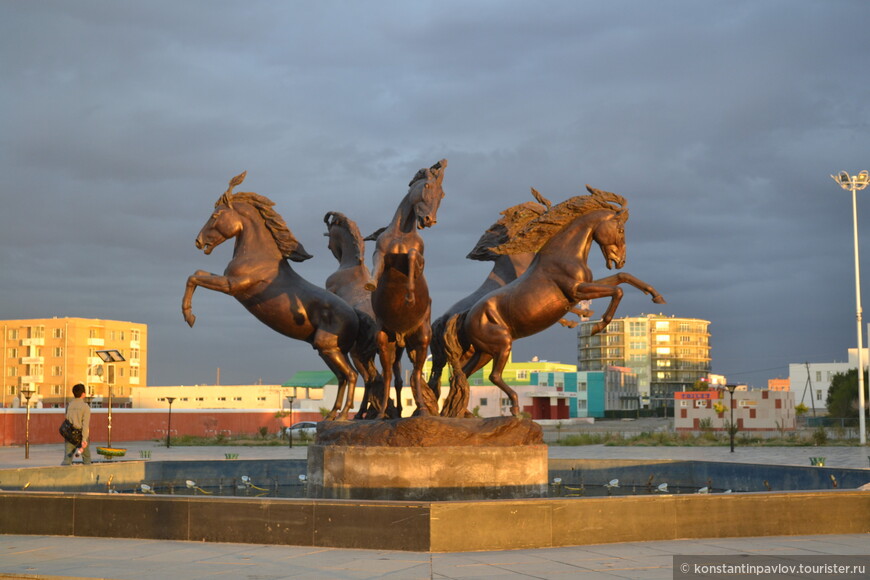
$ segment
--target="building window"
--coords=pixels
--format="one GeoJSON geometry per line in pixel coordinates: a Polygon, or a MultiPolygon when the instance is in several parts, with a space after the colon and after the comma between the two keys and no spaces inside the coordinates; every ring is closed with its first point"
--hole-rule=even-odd
{"type": "Polygon", "coordinates": [[[183,397],[179,399],[181,400],[180,401],[186,402],[187,400],[188,402],[188,397],[183,397]]]}
{"type": "Polygon", "coordinates": [[[130,359],[133,360],[138,360],[140,352],[138,348],[131,348],[130,351],[130,359]]]}
{"type": "Polygon", "coordinates": [[[257,400],[260,401],[266,401],[266,397],[262,396],[261,397],[257,397],[257,400]]]}
{"type": "Polygon", "coordinates": [[[196,397],[195,401],[200,401],[200,402],[204,401],[204,397],[196,397]]]}
{"type": "Polygon", "coordinates": [[[52,332],[52,337],[57,339],[62,338],[63,338],[63,329],[61,328],[54,328],[52,332]]]}
{"type": "Polygon", "coordinates": [[[479,404],[482,406],[487,406],[488,404],[488,399],[486,398],[481,398],[479,404]]]}
{"type": "Polygon", "coordinates": [[[16,329],[9,329],[7,335],[8,339],[11,340],[17,340],[19,336],[18,330],[16,329]]]}
{"type": "Polygon", "coordinates": [[[16,387],[14,386],[9,386],[8,393],[10,395],[16,395],[16,387]]]}
{"type": "Polygon", "coordinates": [[[139,367],[137,366],[131,366],[130,369],[130,377],[133,378],[138,378],[139,376],[139,367]]]}
{"type": "Polygon", "coordinates": [[[63,374],[63,370],[61,366],[53,366],[52,369],[52,376],[62,376],[63,374]]]}
{"type": "Polygon", "coordinates": [[[647,332],[645,322],[637,322],[629,321],[629,335],[633,337],[646,336],[647,332]]]}
{"type": "Polygon", "coordinates": [[[62,385],[53,385],[52,388],[52,394],[55,395],[61,395],[63,391],[62,385]]]}
{"type": "Polygon", "coordinates": [[[242,397],[234,397],[233,400],[236,401],[242,401],[242,397]]]}
{"type": "Polygon", "coordinates": [[[96,329],[90,329],[89,332],[89,338],[93,339],[95,338],[99,338],[99,331],[96,329]]]}
{"type": "Polygon", "coordinates": [[[56,357],[63,357],[63,348],[61,347],[55,347],[53,350],[53,356],[56,357]]]}
{"type": "Polygon", "coordinates": [[[821,382],[822,380],[822,372],[820,371],[816,371],[816,380],[817,382],[821,382]]]}
{"type": "Polygon", "coordinates": [[[29,327],[28,330],[29,338],[44,338],[45,332],[45,326],[35,326],[33,327],[29,327]]]}
{"type": "Polygon", "coordinates": [[[8,368],[8,373],[7,371],[8,376],[13,377],[19,376],[18,375],[18,367],[13,366],[8,368]]]}
{"type": "Polygon", "coordinates": [[[18,349],[16,348],[10,348],[8,351],[8,356],[11,358],[18,358],[18,349]]]}
{"type": "Polygon", "coordinates": [[[139,341],[140,339],[140,331],[135,329],[130,331],[131,337],[131,341],[139,341]]]}
{"type": "Polygon", "coordinates": [[[586,392],[587,390],[587,383],[585,382],[580,382],[578,388],[580,393],[581,392],[586,392]]]}
{"type": "Polygon", "coordinates": [[[527,370],[517,370],[516,372],[516,376],[517,380],[528,380],[529,376],[529,371],[527,370]]]}
{"type": "Polygon", "coordinates": [[[820,389],[816,391],[816,399],[819,401],[823,400],[822,399],[822,389],[821,391],[820,389]]]}
{"type": "Polygon", "coordinates": [[[218,397],[217,400],[220,401],[226,401],[226,397],[218,397]]]}

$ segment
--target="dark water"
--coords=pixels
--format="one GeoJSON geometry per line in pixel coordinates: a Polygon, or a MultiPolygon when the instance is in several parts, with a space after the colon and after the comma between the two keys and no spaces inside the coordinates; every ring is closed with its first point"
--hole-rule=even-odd
{"type": "MultiPolygon", "coordinates": [[[[232,497],[307,498],[307,485],[302,483],[286,485],[275,482],[252,482],[248,484],[229,481],[215,485],[189,487],[184,484],[155,482],[148,484],[152,490],[143,492],[142,489],[116,489],[117,493],[152,493],[162,495],[232,497]]],[[[741,490],[728,490],[716,488],[700,488],[696,486],[669,485],[665,488],[654,485],[621,482],[616,486],[605,484],[549,484],[548,489],[548,497],[580,498],[589,497],[696,494],[701,493],[719,494],[724,493],[736,493],[741,490]]]]}

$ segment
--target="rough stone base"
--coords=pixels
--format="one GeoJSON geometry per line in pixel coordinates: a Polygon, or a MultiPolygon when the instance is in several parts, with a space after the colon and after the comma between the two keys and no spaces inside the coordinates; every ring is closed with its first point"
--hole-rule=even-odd
{"type": "Polygon", "coordinates": [[[308,483],[309,497],[337,499],[375,499],[417,501],[526,498],[544,497],[547,491],[548,473],[547,445],[531,445],[511,447],[454,447],[383,447],[327,445],[311,445],[308,450],[308,483]]]}

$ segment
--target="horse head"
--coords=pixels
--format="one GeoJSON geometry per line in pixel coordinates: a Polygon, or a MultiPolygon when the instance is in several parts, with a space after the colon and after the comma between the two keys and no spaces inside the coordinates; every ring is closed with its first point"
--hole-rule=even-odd
{"type": "Polygon", "coordinates": [[[244,179],[246,171],[230,180],[229,189],[216,201],[214,211],[197,236],[195,243],[196,247],[203,250],[208,255],[216,247],[228,239],[242,234],[246,223],[259,225],[268,231],[282,257],[295,261],[300,262],[311,258],[302,245],[292,234],[281,216],[273,209],[274,203],[264,196],[251,192],[232,193],[233,187],[241,183],[244,179]]]}
{"type": "Polygon", "coordinates": [[[626,255],[625,232],[625,222],[627,215],[627,209],[623,209],[606,214],[593,231],[593,238],[598,244],[602,252],[607,269],[621,269],[625,265],[626,255]]]}
{"type": "Polygon", "coordinates": [[[344,255],[352,256],[358,265],[364,261],[364,241],[355,222],[351,220],[341,213],[330,211],[325,214],[324,219],[328,231],[323,234],[329,238],[328,247],[340,264],[344,255]]]}
{"type": "Polygon", "coordinates": [[[435,225],[437,221],[437,212],[444,195],[442,185],[447,159],[443,159],[431,167],[419,170],[409,184],[410,189],[407,198],[416,221],[416,229],[422,229],[435,225]]]}
{"type": "Polygon", "coordinates": [[[603,208],[604,218],[594,227],[593,238],[601,249],[607,269],[620,269],[624,266],[626,258],[625,229],[625,224],[629,216],[628,209],[624,199],[616,194],[593,188],[587,184],[587,189],[603,208]]]}
{"type": "Polygon", "coordinates": [[[210,255],[213,249],[228,239],[238,235],[242,228],[242,222],[232,203],[233,197],[232,191],[235,186],[241,184],[246,176],[246,170],[230,180],[228,188],[215,203],[215,209],[209,219],[200,231],[195,241],[196,248],[203,250],[206,255],[210,255]]]}

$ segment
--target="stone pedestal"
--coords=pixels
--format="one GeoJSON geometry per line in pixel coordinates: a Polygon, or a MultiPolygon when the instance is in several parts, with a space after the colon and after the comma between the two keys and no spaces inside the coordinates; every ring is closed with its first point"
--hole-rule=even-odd
{"type": "Polygon", "coordinates": [[[514,499],[546,496],[548,481],[548,449],[542,442],[540,427],[531,421],[509,418],[481,419],[460,419],[428,417],[374,422],[320,423],[315,444],[308,447],[308,488],[310,497],[342,499],[420,500],[514,499]]]}

